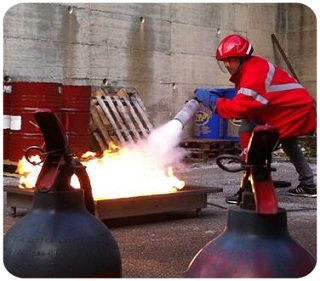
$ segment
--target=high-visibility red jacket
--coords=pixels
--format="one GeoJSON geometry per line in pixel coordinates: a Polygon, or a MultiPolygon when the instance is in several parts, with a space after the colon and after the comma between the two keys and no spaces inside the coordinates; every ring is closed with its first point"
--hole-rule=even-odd
{"type": "Polygon", "coordinates": [[[219,98],[216,103],[216,112],[223,118],[247,118],[260,125],[267,124],[278,128],[280,132],[280,139],[285,139],[290,137],[308,134],[316,130],[316,120],[312,97],[305,88],[286,72],[282,70],[263,58],[256,56],[252,56],[244,62],[239,73],[231,76],[230,81],[235,83],[236,96],[232,99],[224,98],[219,98]]]}

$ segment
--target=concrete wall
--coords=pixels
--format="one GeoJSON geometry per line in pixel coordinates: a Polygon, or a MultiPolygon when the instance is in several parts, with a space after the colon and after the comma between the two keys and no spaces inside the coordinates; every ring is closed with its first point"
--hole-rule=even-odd
{"type": "MultiPolygon", "coordinates": [[[[310,8],[304,5],[296,4],[298,5],[288,4],[279,4],[276,30],[278,38],[282,45],[299,81],[308,89],[313,96],[316,101],[317,99],[317,43],[317,21],[316,16],[310,8]]],[[[286,65],[278,51],[279,50],[275,50],[275,62],[286,69],[286,65]]]]}
{"type": "MultiPolygon", "coordinates": [[[[254,3],[151,3],[147,4],[119,3],[44,4],[40,3],[35,4],[23,3],[11,7],[4,16],[4,76],[10,76],[13,81],[30,81],[61,82],[65,84],[101,86],[103,80],[108,81],[109,85],[135,87],[139,92],[147,108],[151,121],[157,126],[169,120],[179,111],[185,101],[191,97],[194,89],[200,87],[229,87],[233,85],[228,82],[229,75],[221,72],[214,58],[216,46],[223,37],[234,32],[244,35],[250,40],[255,49],[255,53],[264,56],[282,66],[287,67],[271,40],[271,34],[275,33],[281,43],[301,81],[316,98],[316,17],[312,10],[302,4],[254,3]]],[[[185,131],[191,135],[190,127],[185,131]]]]}

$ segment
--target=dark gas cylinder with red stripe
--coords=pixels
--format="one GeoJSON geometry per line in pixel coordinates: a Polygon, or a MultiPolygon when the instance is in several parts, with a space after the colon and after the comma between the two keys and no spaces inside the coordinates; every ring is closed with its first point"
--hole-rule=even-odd
{"type": "Polygon", "coordinates": [[[94,277],[107,278],[116,278],[122,276],[122,269],[120,253],[117,243],[110,231],[103,223],[94,216],[94,204],[89,177],[83,165],[71,155],[67,146],[67,138],[57,117],[51,110],[43,109],[35,113],[35,117],[44,136],[47,152],[43,152],[41,147],[32,146],[27,149],[25,157],[31,162],[28,151],[38,151],[40,155],[45,156],[35,187],[33,206],[30,212],[13,225],[5,235],[3,243],[3,259],[6,269],[14,276],[24,278],[89,278],[94,277]],[[80,190],[74,188],[69,184],[73,175],[77,176],[81,186],[80,190]]]}
{"type": "Polygon", "coordinates": [[[240,207],[235,207],[228,210],[227,226],[219,236],[208,243],[198,252],[188,267],[185,277],[190,278],[299,278],[308,275],[315,268],[316,262],[312,255],[290,236],[287,226],[287,215],[285,209],[279,207],[271,175],[271,153],[277,143],[279,135],[278,129],[266,125],[254,127],[251,137],[247,142],[248,149],[245,159],[245,170],[242,177],[241,192],[246,194],[239,203],[240,207]],[[251,208],[253,200],[255,209],[251,208]],[[242,185],[245,180],[246,184],[242,185]]]}
{"type": "Polygon", "coordinates": [[[245,210],[237,208],[228,209],[228,214],[227,225],[224,231],[215,239],[211,241],[199,251],[190,264],[185,277],[188,278],[299,278],[308,275],[315,268],[316,262],[312,255],[290,236],[287,227],[287,217],[285,209],[279,209],[278,213],[273,215],[260,215],[251,210],[245,210]]]}

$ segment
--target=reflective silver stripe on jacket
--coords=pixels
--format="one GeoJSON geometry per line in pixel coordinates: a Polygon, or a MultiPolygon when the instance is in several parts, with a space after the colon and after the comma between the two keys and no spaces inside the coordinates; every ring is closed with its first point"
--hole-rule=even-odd
{"type": "Polygon", "coordinates": [[[303,87],[301,84],[297,83],[292,83],[275,85],[271,85],[271,82],[273,78],[275,71],[275,67],[272,63],[268,62],[269,67],[269,71],[266,78],[265,84],[266,92],[274,92],[279,91],[296,89],[303,88],[303,87]]]}
{"type": "Polygon", "coordinates": [[[255,91],[248,88],[240,88],[237,93],[238,94],[243,94],[249,96],[265,105],[267,105],[269,103],[267,99],[266,99],[262,96],[260,95],[255,91]]]}
{"type": "MultiPolygon", "coordinates": [[[[269,69],[265,82],[266,93],[275,92],[280,91],[297,89],[304,88],[301,84],[297,83],[280,84],[276,85],[271,85],[272,80],[275,72],[275,67],[272,63],[268,62],[269,68],[269,69]]],[[[251,89],[247,88],[240,88],[237,93],[238,94],[243,94],[249,96],[250,96],[257,101],[262,103],[262,104],[266,105],[270,102],[267,99],[260,95],[255,91],[251,89]]]]}

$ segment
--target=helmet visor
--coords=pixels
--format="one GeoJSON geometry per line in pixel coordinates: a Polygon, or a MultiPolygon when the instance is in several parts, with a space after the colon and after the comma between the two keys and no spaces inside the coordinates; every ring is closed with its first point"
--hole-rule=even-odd
{"type": "Polygon", "coordinates": [[[228,73],[228,71],[225,67],[224,65],[224,61],[220,60],[216,60],[219,68],[222,72],[223,73],[228,73]]]}

